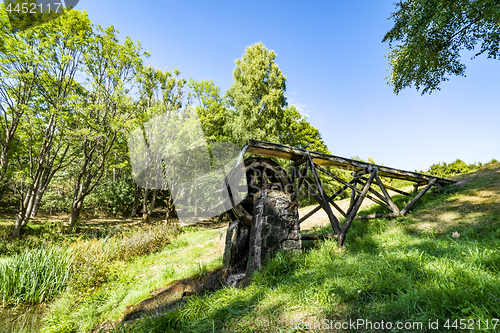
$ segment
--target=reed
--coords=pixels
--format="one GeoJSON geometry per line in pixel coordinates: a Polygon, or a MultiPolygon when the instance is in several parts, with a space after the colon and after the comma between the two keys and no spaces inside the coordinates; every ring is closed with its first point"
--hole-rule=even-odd
{"type": "Polygon", "coordinates": [[[73,255],[71,251],[59,247],[51,246],[28,250],[12,257],[7,261],[0,265],[0,295],[3,305],[10,304],[31,304],[40,303],[51,299],[66,287],[70,273],[72,259],[73,255]]]}

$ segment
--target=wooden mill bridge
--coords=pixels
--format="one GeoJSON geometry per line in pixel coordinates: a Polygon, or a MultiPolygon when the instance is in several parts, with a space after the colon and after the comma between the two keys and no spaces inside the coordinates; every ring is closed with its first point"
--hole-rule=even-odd
{"type": "MultiPolygon", "coordinates": [[[[320,209],[324,210],[328,216],[334,233],[318,235],[310,234],[302,236],[302,240],[309,240],[331,238],[338,239],[339,243],[343,244],[348,230],[354,219],[388,218],[400,216],[404,216],[425,193],[433,186],[442,191],[444,186],[455,183],[453,180],[407,171],[317,152],[261,141],[251,140],[242,152],[289,160],[292,169],[290,178],[280,165],[268,158],[256,157],[248,158],[244,160],[248,193],[242,202],[238,205],[234,206],[233,210],[238,219],[248,226],[251,226],[254,195],[262,188],[277,189],[289,194],[292,201],[296,201],[303,185],[315,199],[319,205],[298,221],[302,223],[320,209]],[[391,213],[357,216],[358,211],[365,197],[392,212],[391,213]],[[412,194],[393,187],[382,181],[383,178],[406,180],[414,183],[414,190],[412,194]],[[332,194],[327,194],[319,176],[320,172],[342,186],[338,191],[332,194]],[[348,189],[352,190],[349,208],[344,212],[333,200],[348,189]],[[398,207],[389,194],[388,190],[407,196],[417,195],[404,207],[398,207]],[[329,167],[352,171],[350,181],[346,181],[324,168],[329,167]],[[332,211],[332,207],[338,211],[346,220],[342,225],[332,211]]],[[[227,177],[232,177],[231,172],[227,177]]]]}

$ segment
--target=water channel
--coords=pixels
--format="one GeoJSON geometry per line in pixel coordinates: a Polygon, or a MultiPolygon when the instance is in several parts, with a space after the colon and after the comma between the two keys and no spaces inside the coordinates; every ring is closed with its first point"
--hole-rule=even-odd
{"type": "Polygon", "coordinates": [[[10,307],[0,308],[0,333],[32,333],[39,332],[42,324],[43,313],[46,307],[43,303],[41,305],[18,307],[10,307]]]}

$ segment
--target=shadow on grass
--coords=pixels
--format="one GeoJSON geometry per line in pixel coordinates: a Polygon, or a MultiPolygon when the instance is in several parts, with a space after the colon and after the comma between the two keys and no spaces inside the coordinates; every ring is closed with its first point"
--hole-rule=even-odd
{"type": "MultiPolygon", "coordinates": [[[[430,331],[427,327],[429,320],[440,320],[440,331],[448,331],[444,326],[447,318],[468,318],[477,321],[500,317],[500,232],[494,223],[498,218],[498,208],[490,203],[481,204],[465,202],[459,206],[465,211],[457,216],[454,223],[440,224],[438,230],[419,232],[416,226],[429,220],[426,211],[457,212],[454,195],[473,193],[484,186],[484,180],[479,179],[462,188],[451,188],[442,193],[430,192],[423,197],[407,216],[390,220],[382,219],[354,222],[347,238],[347,249],[339,249],[334,241],[314,242],[304,242],[304,253],[298,256],[288,256],[278,255],[256,274],[252,285],[244,291],[225,289],[214,294],[205,296],[164,318],[152,320],[144,327],[156,332],[171,329],[178,331],[206,332],[219,331],[252,332],[288,330],[292,328],[291,321],[287,319],[294,311],[289,308],[300,309],[302,321],[321,319],[343,321],[361,318],[373,321],[415,321],[423,325],[415,331],[430,331]],[[467,225],[467,209],[479,206],[479,219],[474,222],[473,228],[467,225]],[[457,231],[457,237],[451,237],[452,231],[457,231]],[[270,323],[279,323],[274,328],[270,323]],[[211,304],[220,304],[214,308],[211,304]],[[312,317],[307,313],[316,313],[312,317]]],[[[399,195],[395,200],[399,207],[403,207],[412,199],[399,195]]],[[[311,233],[332,233],[331,226],[313,229],[311,233]]],[[[383,213],[380,207],[364,209],[363,214],[383,213]]],[[[358,327],[358,331],[376,331],[358,327]]]]}
{"type": "MultiPolygon", "coordinates": [[[[484,320],[500,316],[500,282],[499,275],[500,252],[496,250],[500,246],[500,241],[492,239],[483,249],[473,240],[458,240],[448,237],[437,240],[412,236],[401,233],[400,244],[383,253],[376,254],[362,248],[340,250],[333,241],[320,242],[306,254],[294,256],[280,254],[266,264],[254,278],[252,285],[244,290],[229,288],[220,290],[212,294],[194,298],[188,302],[184,308],[169,313],[163,317],[146,320],[122,331],[139,332],[163,332],[167,331],[184,332],[273,332],[292,329],[292,323],[288,318],[295,313],[291,308],[295,308],[302,312],[301,321],[318,320],[347,321],[361,318],[379,322],[416,321],[426,324],[437,319],[443,324],[447,318],[469,318],[484,320]],[[314,313],[313,318],[307,313],[314,313]]],[[[371,234],[366,234],[359,241],[360,246],[372,245],[371,234]]]]}

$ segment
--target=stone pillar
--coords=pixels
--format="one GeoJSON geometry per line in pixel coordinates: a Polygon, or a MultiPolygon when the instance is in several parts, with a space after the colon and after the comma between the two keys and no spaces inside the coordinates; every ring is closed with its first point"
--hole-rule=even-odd
{"type": "Polygon", "coordinates": [[[252,225],[250,231],[249,255],[246,270],[247,277],[250,277],[252,273],[260,268],[263,263],[274,255],[278,251],[286,251],[297,252],[301,250],[301,242],[299,230],[298,213],[298,209],[297,204],[292,202],[289,195],[281,191],[269,190],[262,190],[255,194],[252,221],[252,225]]]}
{"type": "Polygon", "coordinates": [[[226,284],[230,286],[236,286],[245,276],[245,272],[247,264],[249,250],[250,228],[237,220],[235,220],[228,226],[225,244],[225,250],[223,258],[223,267],[225,271],[223,278],[226,284]]]}

